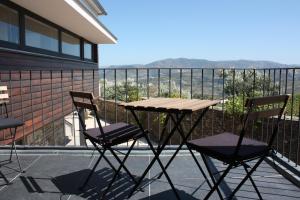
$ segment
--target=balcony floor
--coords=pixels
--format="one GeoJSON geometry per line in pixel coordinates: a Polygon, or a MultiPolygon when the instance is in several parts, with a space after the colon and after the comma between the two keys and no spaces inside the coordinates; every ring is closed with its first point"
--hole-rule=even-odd
{"type": "MultiPolygon", "coordinates": [[[[28,199],[61,199],[65,200],[82,199],[98,199],[101,192],[107,184],[107,182],[113,175],[112,171],[104,161],[100,163],[97,169],[85,191],[81,191],[77,189],[81,184],[95,162],[98,156],[92,156],[92,151],[74,150],[25,150],[20,153],[21,163],[26,172],[21,174],[15,171],[17,164],[15,160],[11,163],[6,163],[2,160],[8,159],[8,155],[6,150],[0,150],[3,152],[0,156],[1,163],[0,172],[0,199],[7,200],[28,199]]],[[[170,176],[182,199],[203,199],[209,188],[188,152],[182,151],[176,158],[168,170],[170,176]]],[[[264,162],[258,169],[254,177],[264,199],[280,200],[285,199],[300,199],[300,189],[275,171],[271,166],[264,162]]],[[[160,179],[152,179],[159,171],[160,167],[156,163],[147,176],[147,179],[143,182],[144,191],[136,192],[131,199],[175,199],[172,191],[164,176],[160,179]]],[[[134,175],[140,176],[152,157],[152,155],[147,150],[136,150],[128,160],[127,165],[134,175]]],[[[124,172],[114,185],[112,193],[108,194],[108,199],[124,199],[128,193],[132,184],[126,177],[124,172]]],[[[233,171],[222,185],[222,193],[229,194],[233,186],[240,181],[244,174],[243,169],[238,168],[233,171]]],[[[257,196],[249,181],[240,189],[236,196],[237,199],[257,199],[257,196]]],[[[161,158],[164,163],[170,158],[170,151],[165,151],[161,158]]],[[[223,164],[214,160],[210,163],[219,169],[225,168],[223,164]]],[[[218,195],[214,194],[211,199],[218,199],[218,195]]],[[[109,159],[116,164],[113,158],[108,154],[109,159]]],[[[202,161],[199,157],[199,162],[203,165],[202,161]]]]}

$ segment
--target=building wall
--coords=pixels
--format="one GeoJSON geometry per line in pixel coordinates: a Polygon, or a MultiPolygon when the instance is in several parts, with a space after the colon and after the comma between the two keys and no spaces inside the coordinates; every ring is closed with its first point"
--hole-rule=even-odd
{"type": "MultiPolygon", "coordinates": [[[[17,130],[17,140],[22,144],[55,145],[64,145],[64,116],[71,113],[73,108],[69,93],[70,90],[81,90],[93,92],[97,97],[99,94],[99,75],[97,69],[99,64],[95,63],[45,56],[36,54],[6,50],[0,49],[0,85],[7,85],[9,90],[10,102],[8,105],[9,115],[15,117],[24,121],[25,125],[17,130]]],[[[8,138],[9,132],[2,132],[0,135],[3,144],[7,144],[11,141],[8,138]]]]}

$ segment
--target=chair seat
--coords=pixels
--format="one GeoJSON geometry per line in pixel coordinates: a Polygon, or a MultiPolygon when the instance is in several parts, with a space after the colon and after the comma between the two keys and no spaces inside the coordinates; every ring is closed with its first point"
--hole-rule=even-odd
{"type": "Polygon", "coordinates": [[[116,123],[103,127],[103,131],[105,136],[105,142],[103,139],[104,137],[102,136],[99,128],[95,128],[87,129],[85,133],[87,137],[95,142],[100,143],[104,143],[111,146],[114,145],[120,144],[126,142],[131,139],[137,139],[141,137],[142,133],[139,127],[125,123],[116,123]]]}
{"type": "Polygon", "coordinates": [[[0,130],[8,128],[15,128],[19,126],[22,126],[24,123],[20,120],[12,118],[0,118],[0,130]]]}
{"type": "Polygon", "coordinates": [[[269,150],[267,144],[262,142],[251,139],[244,137],[238,155],[234,158],[234,154],[239,138],[239,136],[232,133],[225,132],[220,134],[199,139],[192,140],[187,143],[188,146],[197,151],[204,154],[222,161],[225,162],[246,160],[260,156],[269,150]]]}

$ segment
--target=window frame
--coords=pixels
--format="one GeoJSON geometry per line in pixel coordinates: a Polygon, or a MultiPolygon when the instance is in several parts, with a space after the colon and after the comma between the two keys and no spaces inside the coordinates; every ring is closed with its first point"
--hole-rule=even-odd
{"type": "Polygon", "coordinates": [[[83,53],[81,49],[82,49],[82,41],[83,39],[75,34],[71,32],[66,30],[61,30],[59,34],[60,34],[60,43],[61,47],[60,51],[61,49],[61,54],[66,57],[73,58],[78,58],[76,59],[80,58],[82,60],[83,53]],[[62,52],[62,33],[65,33],[74,37],[78,39],[79,39],[79,56],[69,55],[71,54],[66,54],[62,52]]]}
{"type": "Polygon", "coordinates": [[[82,48],[84,49],[82,50],[83,56],[83,60],[92,61],[96,60],[94,58],[94,44],[93,43],[86,40],[83,40],[82,48]],[[90,60],[89,58],[85,58],[84,53],[85,53],[84,48],[84,44],[87,43],[91,45],[91,56],[90,60]]]}
{"type": "Polygon", "coordinates": [[[7,0],[2,1],[4,2],[0,2],[0,3],[14,10],[18,13],[19,19],[19,44],[14,43],[6,41],[0,40],[0,47],[10,48],[11,49],[22,50],[30,52],[39,53],[48,55],[55,56],[77,60],[86,61],[95,63],[99,63],[96,55],[94,55],[98,53],[94,49],[97,45],[62,27],[34,13],[7,0]],[[30,17],[46,25],[58,30],[58,52],[53,51],[41,48],[28,46],[25,45],[25,16],[30,17]],[[75,56],[62,53],[62,31],[70,35],[79,39],[80,51],[79,56],[75,56]],[[91,54],[93,59],[84,59],[84,42],[89,42],[92,46],[92,50],[91,54]]]}
{"type": "Polygon", "coordinates": [[[7,5],[5,2],[1,2],[0,4],[1,4],[11,9],[12,9],[17,12],[18,17],[19,19],[18,18],[19,32],[19,43],[15,43],[3,40],[0,40],[0,45],[4,47],[15,49],[19,49],[19,47],[21,44],[21,29],[20,24],[21,26],[20,16],[21,16],[20,12],[16,7],[16,6],[7,5]]]}

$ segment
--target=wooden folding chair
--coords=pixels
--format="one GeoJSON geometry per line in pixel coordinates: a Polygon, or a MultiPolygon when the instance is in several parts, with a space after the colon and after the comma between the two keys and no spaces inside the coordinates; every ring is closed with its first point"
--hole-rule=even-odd
{"type": "Polygon", "coordinates": [[[8,138],[4,137],[3,139],[8,140],[10,140],[11,144],[10,153],[9,162],[12,162],[12,156],[13,150],[14,150],[17,160],[19,167],[20,172],[23,172],[19,159],[16,148],[15,139],[16,135],[16,131],[17,127],[22,126],[24,123],[20,120],[13,118],[9,117],[8,113],[7,104],[8,102],[9,104],[9,97],[7,89],[7,86],[0,86],[0,103],[1,111],[0,126],[0,130],[2,130],[9,129],[10,135],[8,138]],[[4,113],[3,111],[4,109],[4,113]]]}
{"type": "Polygon", "coordinates": [[[219,186],[231,169],[241,166],[245,169],[246,175],[233,191],[227,199],[232,199],[241,186],[242,186],[249,178],[260,200],[263,199],[254,181],[251,176],[267,155],[268,156],[272,154],[272,145],[278,131],[279,123],[284,112],[290,95],[281,95],[277,96],[273,96],[252,98],[247,98],[245,105],[247,112],[244,116],[242,129],[239,136],[232,133],[224,133],[199,139],[192,140],[187,143],[188,148],[198,151],[201,155],[213,183],[213,186],[204,199],[208,199],[216,189],[221,199],[222,199],[221,192],[220,194],[219,186]],[[265,118],[269,118],[272,117],[276,117],[276,123],[273,127],[273,131],[267,143],[244,137],[246,132],[249,127],[249,121],[256,121],[265,118]],[[216,180],[208,164],[207,156],[214,158],[228,164],[228,166],[218,180],[216,180]],[[258,159],[257,163],[249,170],[250,167],[247,162],[258,159]]]}
{"type": "Polygon", "coordinates": [[[115,173],[107,188],[102,195],[103,199],[109,190],[113,183],[116,179],[121,169],[123,168],[135,184],[137,182],[134,177],[130,172],[125,165],[125,162],[138,139],[144,136],[139,127],[132,125],[124,123],[117,123],[102,127],[98,113],[99,111],[98,106],[94,103],[95,101],[94,97],[92,93],[82,92],[70,91],[73,103],[78,113],[82,109],[87,109],[93,112],[97,122],[98,126],[97,128],[93,128],[87,129],[83,118],[79,114],[79,120],[83,129],[82,131],[84,135],[93,145],[100,155],[94,166],[81,188],[82,190],[86,185],[91,177],[99,163],[102,158],[108,163],[115,173]],[[117,145],[123,143],[130,141],[131,140],[133,141],[122,161],[118,156],[115,151],[112,147],[117,145]],[[105,155],[105,153],[108,149],[120,165],[117,169],[112,164],[105,155]]]}

